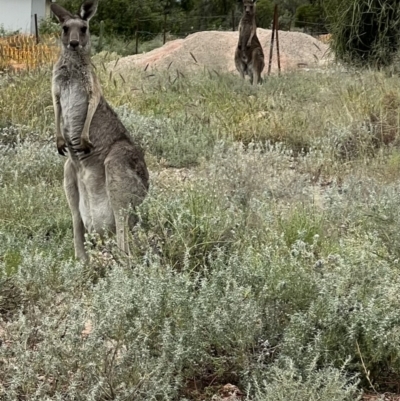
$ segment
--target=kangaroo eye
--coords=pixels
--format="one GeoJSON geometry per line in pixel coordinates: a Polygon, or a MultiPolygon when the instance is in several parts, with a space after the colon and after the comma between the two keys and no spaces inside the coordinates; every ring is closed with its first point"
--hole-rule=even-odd
{"type": "Polygon", "coordinates": [[[87,27],[83,27],[82,26],[81,31],[83,34],[87,32],[87,27]]]}
{"type": "Polygon", "coordinates": [[[63,26],[63,31],[65,34],[68,33],[69,28],[67,26],[63,26]]]}

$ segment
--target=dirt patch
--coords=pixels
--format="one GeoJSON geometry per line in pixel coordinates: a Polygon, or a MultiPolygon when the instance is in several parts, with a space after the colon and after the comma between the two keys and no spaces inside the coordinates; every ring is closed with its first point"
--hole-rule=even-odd
{"type": "Polygon", "coordinates": [[[393,394],[386,393],[382,394],[365,394],[362,399],[361,401],[400,401],[400,395],[396,394],[393,394]]]}
{"type": "MultiPolygon", "coordinates": [[[[234,55],[238,40],[238,32],[208,31],[193,33],[184,39],[179,39],[168,42],[163,46],[147,53],[121,58],[115,68],[112,62],[109,67],[120,73],[126,72],[133,68],[147,68],[148,71],[169,69],[183,71],[201,71],[207,68],[211,70],[235,72],[234,55]]],[[[328,51],[330,46],[309,35],[299,32],[279,31],[281,65],[282,71],[306,67],[318,67],[329,62],[332,58],[328,51]]],[[[257,28],[257,35],[263,47],[266,65],[262,74],[267,74],[271,35],[271,30],[257,28]]],[[[274,53],[272,63],[272,73],[277,72],[276,46],[274,46],[274,53]]]]}

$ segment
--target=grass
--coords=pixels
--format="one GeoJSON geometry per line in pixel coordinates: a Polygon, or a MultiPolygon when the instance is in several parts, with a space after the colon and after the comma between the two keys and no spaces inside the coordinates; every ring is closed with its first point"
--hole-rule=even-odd
{"type": "Polygon", "coordinates": [[[100,53],[93,58],[106,96],[136,140],[144,146],[151,173],[151,191],[139,211],[141,219],[131,236],[131,258],[118,254],[112,237],[105,244],[113,256],[110,260],[91,248],[92,263],[85,267],[73,259],[72,222],[62,187],[63,159],[56,154],[50,87],[51,71],[46,68],[2,78],[0,85],[0,336],[2,343],[0,361],[0,392],[2,399],[57,400],[190,400],[211,399],[225,383],[236,384],[250,401],[291,399],[333,401],[358,399],[364,390],[393,391],[400,379],[399,290],[399,183],[398,112],[400,83],[383,72],[297,72],[270,78],[257,89],[231,75],[205,72],[192,76],[160,71],[151,77],[143,70],[120,76],[106,71],[105,63],[118,60],[115,54],[100,53]]]}
{"type": "Polygon", "coordinates": [[[38,44],[34,35],[21,35],[17,34],[0,37],[0,54],[1,58],[0,63],[0,71],[6,71],[16,69],[23,69],[36,68],[42,65],[49,65],[57,59],[59,51],[54,42],[54,35],[41,35],[41,40],[38,44]]]}

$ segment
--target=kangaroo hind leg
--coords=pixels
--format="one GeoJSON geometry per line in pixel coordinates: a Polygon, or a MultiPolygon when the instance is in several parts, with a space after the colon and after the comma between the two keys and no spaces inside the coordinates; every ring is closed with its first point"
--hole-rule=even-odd
{"type": "Polygon", "coordinates": [[[254,76],[254,84],[260,84],[262,83],[262,79],[261,74],[264,68],[265,64],[263,55],[260,51],[259,49],[255,49],[252,55],[253,62],[252,64],[252,68],[254,76]]]}
{"type": "Polygon", "coordinates": [[[79,193],[77,177],[77,173],[70,159],[67,159],[64,168],[64,188],[67,200],[71,211],[73,223],[74,246],[75,250],[75,257],[84,261],[88,261],[88,257],[84,247],[84,240],[85,228],[79,210],[79,201],[80,197],[79,193]]]}
{"type": "Polygon", "coordinates": [[[115,219],[117,244],[120,249],[129,254],[128,237],[128,232],[132,230],[137,221],[137,217],[135,214],[136,207],[141,204],[146,196],[148,187],[148,173],[144,163],[144,160],[136,157],[129,145],[127,146],[116,144],[107,157],[105,161],[106,181],[106,188],[115,219]]]}
{"type": "Polygon", "coordinates": [[[240,75],[243,80],[245,77],[245,72],[246,66],[243,62],[241,58],[241,51],[240,51],[237,49],[235,53],[235,64],[236,68],[240,75]]]}

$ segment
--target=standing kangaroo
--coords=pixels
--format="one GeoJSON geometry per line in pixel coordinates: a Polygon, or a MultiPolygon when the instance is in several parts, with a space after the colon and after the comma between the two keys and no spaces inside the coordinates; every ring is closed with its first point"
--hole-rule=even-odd
{"type": "Polygon", "coordinates": [[[243,0],[244,12],[239,24],[239,38],[238,45],[235,52],[235,65],[241,76],[244,80],[246,74],[250,76],[250,82],[257,84],[262,82],[261,73],[263,70],[265,65],[264,60],[264,55],[261,44],[256,34],[256,15],[255,11],[256,7],[256,0],[243,0]]]}
{"type": "Polygon", "coordinates": [[[91,63],[91,51],[89,29],[89,21],[97,10],[97,0],[86,0],[81,7],[79,15],[72,14],[59,5],[53,3],[50,8],[59,21],[62,28],[61,39],[61,54],[53,69],[52,88],[53,103],[55,116],[57,151],[63,156],[67,150],[68,157],[64,167],[64,188],[72,215],[73,221],[75,256],[86,261],[88,257],[84,248],[84,232],[96,232],[102,235],[106,231],[116,232],[117,242],[120,249],[128,253],[127,231],[133,227],[137,219],[127,211],[130,207],[134,209],[145,199],[149,186],[149,176],[142,150],[136,145],[114,111],[103,97],[100,85],[91,63]],[[61,132],[61,117],[63,128],[61,132]]]}

